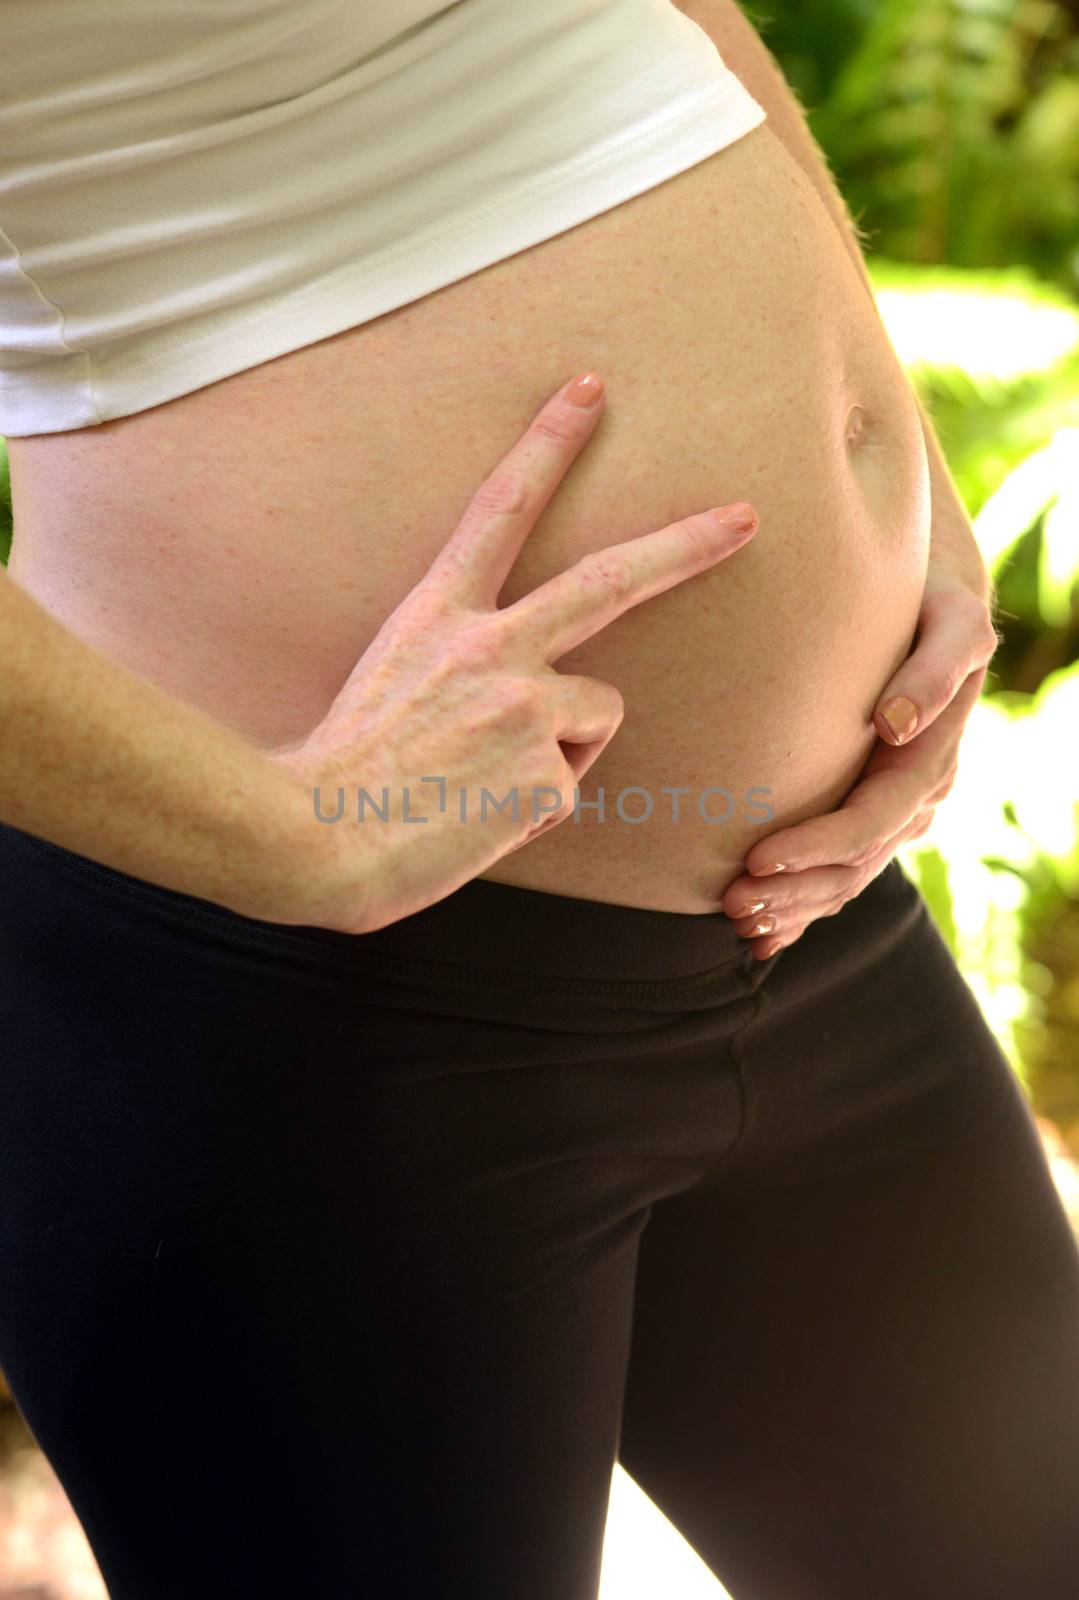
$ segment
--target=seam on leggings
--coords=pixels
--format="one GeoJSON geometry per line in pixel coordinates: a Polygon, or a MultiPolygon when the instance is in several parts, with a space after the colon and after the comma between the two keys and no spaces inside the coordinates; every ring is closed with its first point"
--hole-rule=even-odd
{"type": "MultiPolygon", "coordinates": [[[[655,979],[583,978],[553,974],[533,974],[502,968],[478,967],[389,952],[365,951],[362,958],[374,973],[400,977],[402,973],[450,980],[461,986],[489,987],[492,978],[530,992],[547,991],[594,996],[645,997],[694,993],[746,958],[742,951],[713,966],[690,974],[655,979]]],[[[22,837],[46,852],[62,868],[122,897],[133,896],[177,913],[182,917],[226,930],[230,936],[245,944],[295,952],[321,950],[337,960],[350,954],[336,939],[363,941],[363,934],[321,937],[318,928],[306,933],[247,924],[233,920],[242,914],[220,910],[189,897],[173,900],[180,891],[169,891],[141,881],[117,881],[107,874],[113,871],[74,856],[38,836],[26,834],[22,837]]]]}
{"type": "Polygon", "coordinates": [[[730,1052],[735,1065],[742,1104],[742,1117],[738,1134],[718,1165],[726,1170],[735,1162],[756,1123],[757,1099],[754,1091],[751,1071],[743,1049],[744,1036],[756,1024],[770,1004],[770,997],[762,986],[753,989],[748,963],[753,957],[746,951],[741,975],[746,985],[747,995],[753,999],[753,1012],[749,1019],[736,1030],[730,1039],[730,1052]]]}

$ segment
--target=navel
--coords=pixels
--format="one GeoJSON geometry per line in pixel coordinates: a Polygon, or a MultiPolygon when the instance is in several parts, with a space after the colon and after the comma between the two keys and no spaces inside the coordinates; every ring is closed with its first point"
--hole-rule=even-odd
{"type": "Polygon", "coordinates": [[[845,437],[847,445],[853,447],[860,443],[867,424],[867,417],[863,408],[858,405],[853,405],[850,410],[847,417],[845,427],[845,437]]]}

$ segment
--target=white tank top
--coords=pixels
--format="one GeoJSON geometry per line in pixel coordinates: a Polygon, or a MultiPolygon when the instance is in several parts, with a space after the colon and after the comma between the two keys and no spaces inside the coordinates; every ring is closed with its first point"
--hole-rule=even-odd
{"type": "Polygon", "coordinates": [[[0,435],[17,436],[81,428],[148,408],[388,312],[593,217],[714,154],[764,120],[765,112],[724,64],[707,33],[665,0],[161,0],[4,0],[0,57],[0,435]]]}

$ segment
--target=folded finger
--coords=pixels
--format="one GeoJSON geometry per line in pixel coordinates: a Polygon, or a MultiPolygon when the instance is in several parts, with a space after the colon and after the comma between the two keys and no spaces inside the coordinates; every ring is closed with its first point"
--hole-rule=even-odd
{"type": "Polygon", "coordinates": [[[999,641],[987,606],[969,591],[959,590],[926,609],[920,624],[918,644],[880,695],[873,719],[879,735],[893,745],[903,744],[924,731],[951,703],[972,672],[985,669],[999,641]]]}
{"type": "Polygon", "coordinates": [[[758,878],[743,876],[730,885],[721,900],[721,907],[740,934],[748,938],[776,932],[781,923],[814,918],[849,887],[854,869],[832,865],[808,869],[776,879],[765,887],[758,878]]]}
{"type": "Polygon", "coordinates": [[[755,877],[771,877],[780,872],[800,874],[810,869],[833,866],[854,866],[872,857],[884,842],[901,830],[922,807],[923,786],[897,774],[879,773],[862,780],[839,810],[778,831],[755,843],[745,856],[746,869],[755,877]]]}

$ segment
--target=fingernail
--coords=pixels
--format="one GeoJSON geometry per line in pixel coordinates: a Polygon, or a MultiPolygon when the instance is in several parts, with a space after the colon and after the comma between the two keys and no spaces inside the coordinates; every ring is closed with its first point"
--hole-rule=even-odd
{"type": "Polygon", "coordinates": [[[715,514],[719,522],[734,532],[746,532],[752,529],[756,524],[758,519],[755,511],[748,503],[740,502],[725,508],[716,510],[715,514]]]}
{"type": "Polygon", "coordinates": [[[758,935],[767,934],[773,932],[775,927],[775,918],[770,916],[764,916],[755,925],[752,931],[752,935],[758,935]]]}
{"type": "Polygon", "coordinates": [[[908,698],[900,696],[891,700],[882,709],[882,716],[889,726],[898,742],[903,742],[913,734],[918,722],[918,710],[908,698]]]}
{"type": "Polygon", "coordinates": [[[742,915],[753,915],[765,909],[766,901],[759,901],[746,906],[743,911],[742,915]]]}
{"type": "Polygon", "coordinates": [[[788,870],[787,864],[781,863],[775,863],[767,866],[754,869],[754,876],[770,875],[788,870]]]}
{"type": "Polygon", "coordinates": [[[602,381],[595,373],[587,373],[574,380],[566,392],[566,398],[572,404],[581,408],[588,408],[595,404],[603,393],[604,386],[602,381]]]}

